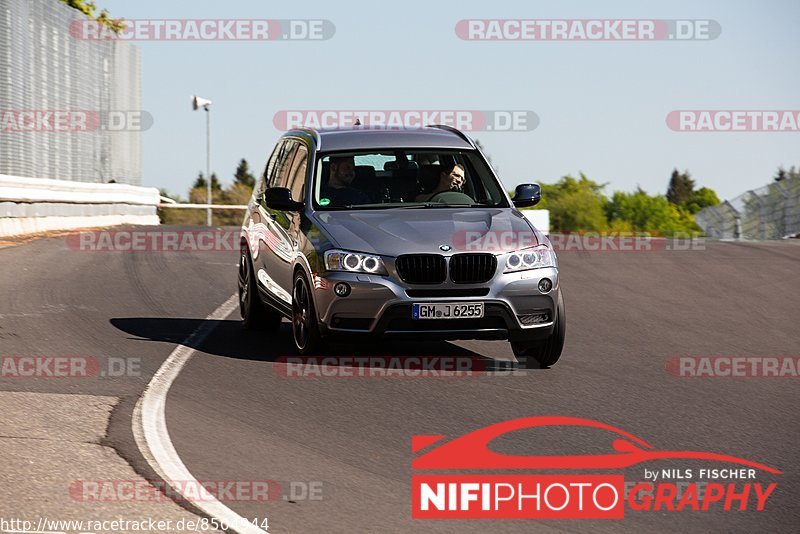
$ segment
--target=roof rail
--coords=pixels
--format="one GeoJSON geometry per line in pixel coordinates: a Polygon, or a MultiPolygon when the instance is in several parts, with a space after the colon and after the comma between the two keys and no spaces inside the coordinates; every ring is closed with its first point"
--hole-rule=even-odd
{"type": "Polygon", "coordinates": [[[430,124],[425,127],[441,129],[455,134],[470,144],[475,149],[475,145],[471,138],[465,134],[461,131],[451,126],[439,124],[430,124]]]}

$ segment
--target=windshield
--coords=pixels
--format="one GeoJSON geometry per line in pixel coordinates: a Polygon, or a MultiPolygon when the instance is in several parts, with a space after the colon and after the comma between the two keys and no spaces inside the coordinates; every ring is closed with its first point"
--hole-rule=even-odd
{"type": "Polygon", "coordinates": [[[420,149],[405,149],[383,150],[324,154],[320,155],[317,163],[314,184],[314,208],[319,210],[358,209],[479,207],[508,207],[502,188],[481,156],[475,151],[420,149]]]}

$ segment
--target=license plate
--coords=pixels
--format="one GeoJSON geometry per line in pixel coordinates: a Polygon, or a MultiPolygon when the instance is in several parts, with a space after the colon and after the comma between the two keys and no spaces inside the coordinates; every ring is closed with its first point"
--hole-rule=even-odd
{"type": "Polygon", "coordinates": [[[448,303],[444,304],[436,303],[414,303],[412,307],[412,319],[416,320],[429,319],[446,319],[469,318],[482,318],[484,314],[484,307],[483,303],[470,303],[448,303]]]}

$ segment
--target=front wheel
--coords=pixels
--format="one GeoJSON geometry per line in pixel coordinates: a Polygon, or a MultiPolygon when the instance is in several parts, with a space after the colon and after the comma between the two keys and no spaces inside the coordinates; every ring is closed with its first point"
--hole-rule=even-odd
{"type": "Polygon", "coordinates": [[[294,343],[297,351],[302,355],[313,354],[321,346],[321,339],[312,296],[306,279],[302,272],[298,271],[294,277],[292,307],[292,330],[294,343]]]}
{"type": "Polygon", "coordinates": [[[545,368],[554,365],[559,359],[563,350],[566,328],[566,317],[563,292],[559,297],[554,324],[553,331],[551,335],[545,339],[535,341],[511,342],[512,349],[519,362],[524,364],[525,368],[535,368],[534,363],[538,364],[539,368],[545,368]]]}

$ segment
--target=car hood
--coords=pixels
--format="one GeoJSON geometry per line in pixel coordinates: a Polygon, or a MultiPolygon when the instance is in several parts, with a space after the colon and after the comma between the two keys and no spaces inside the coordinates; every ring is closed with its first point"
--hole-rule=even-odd
{"type": "Polygon", "coordinates": [[[538,244],[542,238],[518,211],[507,208],[421,208],[415,209],[359,210],[317,212],[313,215],[321,227],[331,236],[334,246],[343,249],[389,256],[411,253],[443,253],[442,246],[451,248],[443,252],[491,252],[498,253],[538,244]]]}

